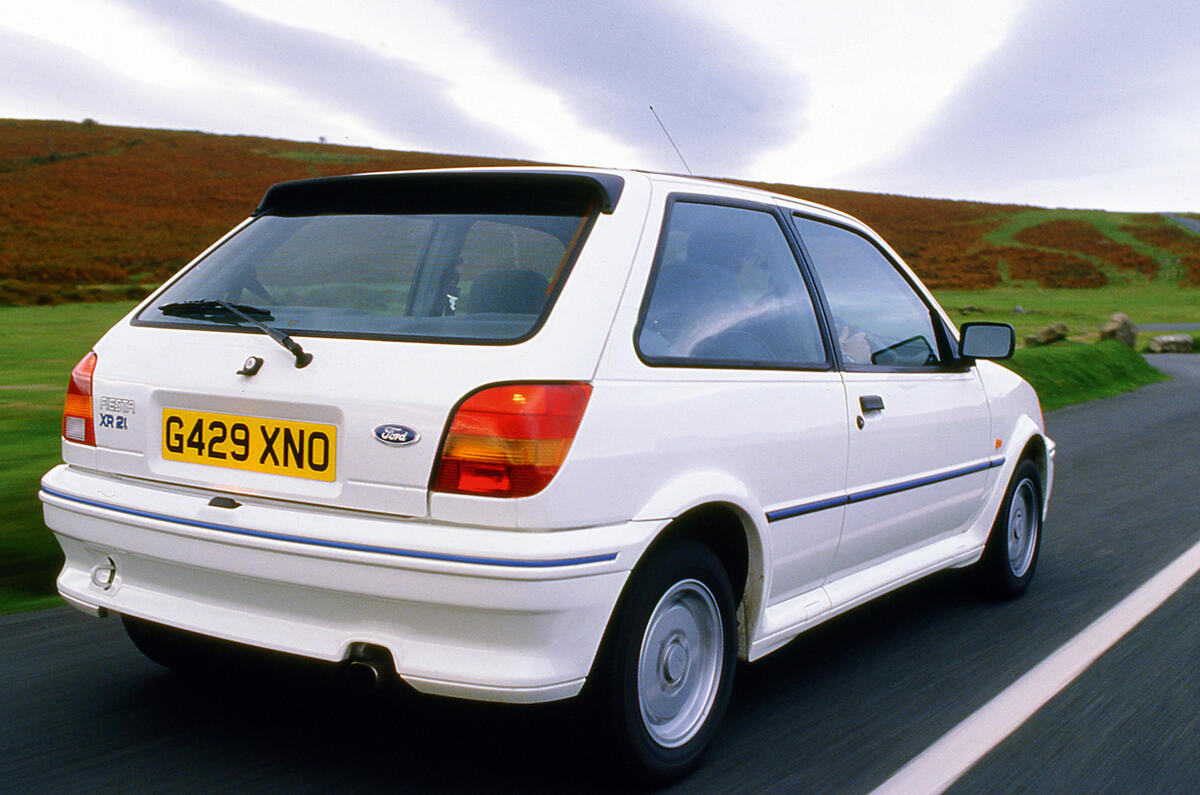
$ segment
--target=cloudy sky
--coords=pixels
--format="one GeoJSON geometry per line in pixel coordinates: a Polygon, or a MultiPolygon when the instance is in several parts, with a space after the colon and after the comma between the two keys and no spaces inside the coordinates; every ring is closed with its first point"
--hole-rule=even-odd
{"type": "Polygon", "coordinates": [[[61,119],[257,135],[368,146],[672,171],[685,170],[650,109],[652,105],[695,174],[927,196],[1122,210],[1200,210],[1200,4],[1194,0],[769,0],[96,0],[0,0],[0,117],[61,119]]]}

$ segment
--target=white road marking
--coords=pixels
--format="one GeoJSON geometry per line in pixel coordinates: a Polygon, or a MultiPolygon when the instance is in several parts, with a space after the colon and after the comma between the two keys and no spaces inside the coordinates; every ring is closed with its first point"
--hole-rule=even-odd
{"type": "Polygon", "coordinates": [[[1200,546],[1199,542],[978,710],[909,762],[875,790],[872,795],[912,795],[916,793],[941,793],[1075,679],[1121,638],[1160,606],[1200,570],[1200,546]]]}

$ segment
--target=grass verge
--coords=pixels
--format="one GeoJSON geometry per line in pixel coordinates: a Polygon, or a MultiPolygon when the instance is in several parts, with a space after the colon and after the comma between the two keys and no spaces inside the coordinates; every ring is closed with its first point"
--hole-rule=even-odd
{"type": "Polygon", "coordinates": [[[1115,395],[1167,379],[1165,375],[1147,363],[1143,357],[1132,349],[1118,342],[1107,341],[1096,344],[1086,344],[1066,342],[1044,347],[1018,350],[1013,359],[1003,363],[1030,382],[1037,391],[1044,411],[1115,395]]]}
{"type": "Polygon", "coordinates": [[[1087,289],[1059,289],[1007,286],[977,291],[942,290],[934,292],[938,301],[958,324],[976,319],[1010,323],[1016,328],[1018,339],[1055,322],[1066,322],[1073,337],[1095,335],[1112,314],[1120,312],[1129,316],[1135,324],[1156,323],[1200,323],[1200,287],[1179,287],[1158,280],[1137,285],[1121,285],[1087,289]]]}
{"type": "Polygon", "coordinates": [[[5,506],[0,525],[0,612],[11,612],[62,603],[53,597],[55,577],[62,561],[61,551],[42,521],[42,511],[37,496],[41,474],[61,461],[60,442],[61,413],[69,372],[105,331],[133,307],[132,302],[96,304],[75,304],[52,307],[0,308],[0,505],[5,506]]]}

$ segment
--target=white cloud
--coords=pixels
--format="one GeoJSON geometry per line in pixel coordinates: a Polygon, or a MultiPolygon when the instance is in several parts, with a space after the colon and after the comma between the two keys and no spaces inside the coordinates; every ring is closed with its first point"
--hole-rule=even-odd
{"type": "Polygon", "coordinates": [[[137,83],[186,90],[202,87],[212,88],[220,85],[219,74],[168,45],[158,30],[142,15],[122,3],[97,0],[82,3],[75,0],[38,0],[34,2],[8,3],[0,17],[0,26],[72,50],[137,83]]]}
{"type": "Polygon", "coordinates": [[[1196,55],[1196,31],[1200,29],[1200,7],[1190,3],[1148,2],[1133,8],[1118,0],[1058,0],[1029,7],[1004,45],[979,68],[909,146],[861,169],[854,179],[865,189],[998,201],[1137,210],[1180,209],[1198,206],[1194,185],[1200,182],[1200,141],[1192,132],[1200,126],[1200,109],[1192,95],[1200,73],[1196,55]]]}
{"type": "Polygon", "coordinates": [[[798,129],[792,141],[758,157],[751,167],[753,177],[811,185],[836,185],[846,171],[904,146],[960,87],[974,69],[1003,44],[1026,0],[975,3],[958,0],[927,0],[917,3],[896,3],[889,0],[836,4],[814,0],[743,0],[736,4],[715,3],[711,9],[723,22],[749,36],[799,75],[808,76],[812,89],[807,126],[798,129]]]}
{"type": "Polygon", "coordinates": [[[614,135],[637,149],[634,166],[678,170],[674,153],[649,112],[650,104],[659,112],[692,168],[698,173],[737,176],[758,152],[787,140],[803,122],[808,90],[805,79],[755,46],[753,41],[724,25],[710,13],[708,4],[667,0],[608,0],[602,3],[549,0],[510,0],[501,4],[485,0],[443,0],[475,34],[529,80],[554,89],[584,124],[614,135]]]}
{"type": "Polygon", "coordinates": [[[462,112],[527,141],[530,149],[518,155],[531,158],[611,165],[629,164],[635,151],[605,131],[591,129],[579,121],[555,91],[530,81],[460,22],[457,16],[435,0],[341,0],[336,14],[331,14],[327,0],[225,0],[226,4],[262,18],[315,31],[353,43],[380,56],[416,64],[447,83],[447,95],[462,112]]]}

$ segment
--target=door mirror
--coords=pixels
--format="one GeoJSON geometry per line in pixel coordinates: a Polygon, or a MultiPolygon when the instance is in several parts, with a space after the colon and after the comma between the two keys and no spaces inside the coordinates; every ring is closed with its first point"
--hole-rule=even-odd
{"type": "Polygon", "coordinates": [[[1006,359],[1012,356],[1015,348],[1015,332],[1012,326],[1005,323],[973,322],[962,325],[960,333],[959,351],[962,358],[985,359],[1006,359]]]}

